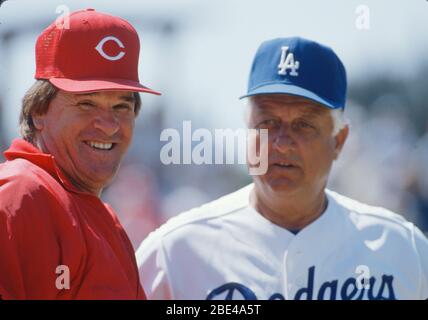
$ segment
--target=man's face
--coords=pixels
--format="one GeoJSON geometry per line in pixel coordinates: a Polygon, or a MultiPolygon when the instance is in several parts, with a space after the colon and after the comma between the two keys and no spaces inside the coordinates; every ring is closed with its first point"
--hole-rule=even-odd
{"type": "Polygon", "coordinates": [[[37,142],[44,152],[48,152],[54,156],[58,165],[79,189],[98,195],[114,176],[131,141],[135,118],[135,102],[133,93],[126,91],[103,91],[86,94],[72,94],[60,90],[50,104],[47,113],[43,115],[34,115],[33,120],[38,131],[37,142]]]}
{"type": "MultiPolygon", "coordinates": [[[[332,137],[333,121],[329,109],[307,99],[299,97],[280,94],[273,94],[269,95],[260,95],[250,98],[251,108],[249,118],[249,128],[268,129],[268,148],[269,164],[266,174],[254,177],[255,185],[266,192],[272,192],[276,195],[292,195],[298,192],[302,193],[320,191],[325,187],[332,163],[337,157],[347,137],[348,128],[343,129],[336,137],[332,137]]],[[[258,140],[255,145],[260,145],[258,140]]]]}

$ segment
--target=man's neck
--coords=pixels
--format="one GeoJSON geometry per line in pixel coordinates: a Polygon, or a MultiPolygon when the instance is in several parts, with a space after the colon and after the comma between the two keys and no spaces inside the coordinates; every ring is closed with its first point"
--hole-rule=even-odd
{"type": "Polygon", "coordinates": [[[258,192],[255,187],[252,191],[250,197],[250,204],[262,215],[273,223],[286,229],[293,231],[299,231],[317,219],[326,210],[328,202],[327,198],[323,190],[318,193],[311,196],[307,194],[303,197],[294,196],[289,198],[281,196],[282,197],[273,197],[272,199],[268,199],[258,192]]]}
{"type": "MultiPolygon", "coordinates": [[[[80,183],[69,174],[68,173],[57,161],[57,159],[55,159],[56,163],[61,170],[62,173],[64,174],[74,187],[76,187],[79,191],[94,195],[100,199],[101,195],[103,189],[101,188],[96,189],[94,188],[90,188],[80,183]]],[[[41,138],[33,140],[33,143],[36,147],[44,153],[49,154],[51,154],[41,138]]]]}

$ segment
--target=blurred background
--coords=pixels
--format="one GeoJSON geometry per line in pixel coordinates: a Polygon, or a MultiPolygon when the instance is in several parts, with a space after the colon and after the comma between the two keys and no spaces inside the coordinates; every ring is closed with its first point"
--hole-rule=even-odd
{"type": "Polygon", "coordinates": [[[236,129],[245,127],[243,105],[237,98],[244,93],[253,56],[261,41],[277,37],[299,35],[331,46],[341,58],[347,68],[349,95],[345,113],[351,124],[351,133],[340,159],[335,163],[328,187],[360,201],[385,207],[401,214],[427,232],[428,228],[428,88],[428,50],[427,39],[428,2],[424,0],[404,1],[381,0],[364,2],[351,0],[298,1],[278,0],[251,1],[237,0],[185,0],[57,1],[9,0],[1,4],[0,15],[0,152],[6,151],[12,139],[19,136],[18,121],[21,99],[34,80],[34,45],[38,34],[67,9],[73,10],[91,8],[125,18],[137,29],[142,43],[139,76],[143,83],[162,92],[163,96],[142,95],[143,107],[137,121],[133,144],[114,183],[105,190],[102,197],[115,208],[135,248],[154,229],[172,216],[233,191],[252,182],[245,165],[162,165],[159,154],[164,143],[159,140],[163,128],[175,128],[181,131],[183,121],[192,120],[192,129],[236,129]]]}

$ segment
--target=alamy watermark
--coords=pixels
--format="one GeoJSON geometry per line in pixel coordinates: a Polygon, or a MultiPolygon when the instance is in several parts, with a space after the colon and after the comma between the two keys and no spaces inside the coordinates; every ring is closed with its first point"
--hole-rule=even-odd
{"type": "Polygon", "coordinates": [[[366,5],[360,5],[356,7],[355,12],[357,15],[357,17],[355,21],[355,27],[359,30],[369,30],[370,28],[370,10],[368,6],[366,5]]]}
{"type": "Polygon", "coordinates": [[[55,21],[56,27],[59,29],[70,29],[70,10],[68,6],[63,4],[57,6],[55,12],[58,14],[60,14],[55,21]]]}
{"type": "Polygon", "coordinates": [[[370,287],[370,270],[368,266],[366,265],[358,265],[355,270],[356,275],[357,273],[356,281],[356,285],[359,290],[363,289],[369,289],[370,287]]]}
{"type": "Polygon", "coordinates": [[[69,290],[70,288],[70,271],[68,266],[64,265],[60,265],[56,267],[55,273],[59,275],[56,278],[55,285],[58,290],[69,290]]]}
{"type": "Polygon", "coordinates": [[[164,165],[179,164],[194,164],[199,165],[204,164],[208,165],[215,164],[248,164],[249,175],[262,175],[266,173],[268,166],[268,129],[215,129],[214,133],[205,128],[199,128],[192,132],[191,121],[183,121],[182,131],[171,128],[164,129],[161,133],[160,137],[160,141],[167,142],[161,149],[160,154],[160,160],[164,165]],[[197,144],[193,146],[196,141],[197,144]]]}

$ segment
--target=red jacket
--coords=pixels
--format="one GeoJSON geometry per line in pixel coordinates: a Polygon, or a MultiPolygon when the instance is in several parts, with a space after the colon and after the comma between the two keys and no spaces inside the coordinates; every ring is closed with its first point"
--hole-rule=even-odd
{"type": "Polygon", "coordinates": [[[56,164],[53,156],[43,153],[31,144],[18,138],[4,154],[7,161],[0,164],[0,299],[145,299],[144,292],[140,284],[133,247],[112,209],[97,197],[77,190],[65,176],[56,164]],[[67,271],[69,271],[69,290],[67,286],[67,271]]]}

